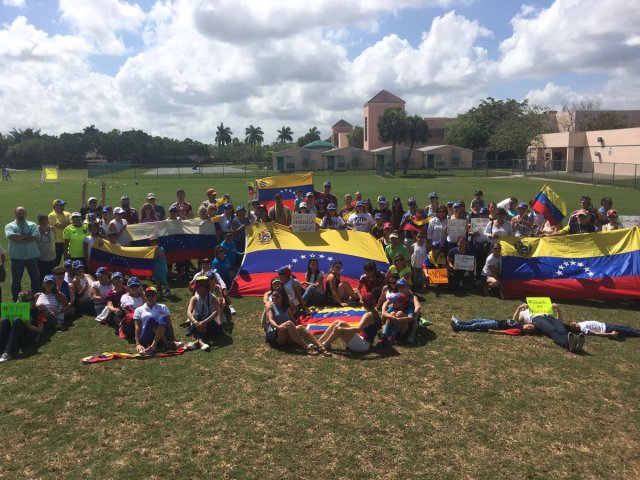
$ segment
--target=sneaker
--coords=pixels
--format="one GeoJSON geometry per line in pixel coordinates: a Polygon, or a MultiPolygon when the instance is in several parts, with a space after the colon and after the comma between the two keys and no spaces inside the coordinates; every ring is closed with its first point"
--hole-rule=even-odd
{"type": "Polygon", "coordinates": [[[229,308],[231,315],[236,315],[237,312],[233,305],[229,305],[229,308]]]}
{"type": "Polygon", "coordinates": [[[578,336],[571,332],[568,335],[568,349],[571,353],[572,352],[576,351],[577,345],[577,337],[578,336]]]}
{"type": "Polygon", "coordinates": [[[432,322],[422,317],[420,317],[420,319],[418,321],[419,325],[424,326],[422,327],[427,327],[433,324],[432,323],[432,322]]]}
{"type": "Polygon", "coordinates": [[[584,333],[580,333],[577,338],[576,345],[576,349],[579,351],[583,351],[583,349],[585,342],[585,337],[584,333]]]}
{"type": "Polygon", "coordinates": [[[457,332],[458,330],[458,324],[459,320],[454,314],[451,318],[450,323],[451,327],[454,332],[457,332]]]}
{"type": "Polygon", "coordinates": [[[7,353],[3,353],[0,357],[0,363],[5,362],[12,360],[13,357],[9,354],[7,353]]]}
{"type": "Polygon", "coordinates": [[[140,352],[138,353],[142,356],[151,356],[155,355],[156,351],[155,350],[151,345],[140,352]]]}
{"type": "Polygon", "coordinates": [[[190,342],[185,345],[185,350],[190,351],[195,350],[200,347],[198,347],[198,342],[190,342]]]}
{"type": "Polygon", "coordinates": [[[63,329],[64,325],[64,321],[63,320],[59,320],[56,322],[55,329],[57,331],[61,331],[63,329]]]}
{"type": "Polygon", "coordinates": [[[205,343],[201,341],[200,348],[200,350],[204,351],[208,351],[212,348],[211,347],[210,345],[205,343]]]}

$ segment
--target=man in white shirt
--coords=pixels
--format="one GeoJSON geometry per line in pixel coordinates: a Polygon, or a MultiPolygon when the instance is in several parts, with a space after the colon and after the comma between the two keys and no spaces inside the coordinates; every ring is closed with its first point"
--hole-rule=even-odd
{"type": "Polygon", "coordinates": [[[348,226],[352,229],[356,231],[365,232],[369,233],[371,229],[375,223],[375,221],[371,214],[364,211],[364,204],[362,201],[358,201],[356,204],[355,212],[350,215],[347,221],[348,226]]]}

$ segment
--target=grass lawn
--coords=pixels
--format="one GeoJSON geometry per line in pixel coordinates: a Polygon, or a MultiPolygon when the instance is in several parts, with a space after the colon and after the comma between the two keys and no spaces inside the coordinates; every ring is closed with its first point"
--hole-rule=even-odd
{"type": "MultiPolygon", "coordinates": [[[[434,326],[421,332],[414,347],[400,345],[362,355],[347,354],[339,343],[332,358],[306,357],[292,350],[276,351],[265,345],[260,325],[261,304],[257,298],[242,298],[233,302],[238,311],[232,336],[208,352],[189,352],[174,358],[115,361],[83,366],[80,358],[105,351],[130,351],[134,348],[88,317],[79,319],[27,357],[0,365],[0,435],[4,442],[0,478],[140,478],[417,479],[640,479],[640,339],[618,342],[589,337],[583,356],[570,354],[543,337],[506,337],[475,333],[453,333],[448,322],[453,312],[460,318],[510,318],[519,301],[427,292],[423,310],[434,326]]],[[[526,202],[541,188],[543,181],[526,178],[447,178],[414,180],[343,174],[330,177],[337,196],[359,189],[373,200],[378,194],[412,196],[425,205],[429,191],[437,191],[442,201],[464,198],[468,204],[476,187],[484,190],[487,201],[514,195],[526,202]]],[[[186,188],[187,199],[198,205],[210,185],[240,201],[247,199],[244,179],[157,178],[110,181],[107,201],[113,206],[125,192],[137,208],[151,190],[166,207],[174,201],[176,188],[186,188]]],[[[60,184],[39,184],[40,172],[15,172],[13,183],[0,183],[6,223],[13,219],[13,206],[25,204],[32,220],[38,212],[48,213],[54,197],[69,201],[68,210],[79,208],[81,171],[62,171],[60,184]]],[[[640,327],[638,305],[622,302],[597,302],[586,300],[563,304],[566,317],[577,320],[591,319],[640,327]]],[[[620,214],[636,214],[637,190],[548,182],[573,210],[581,194],[590,194],[597,206],[601,196],[611,195],[620,214]]],[[[176,287],[168,305],[181,340],[188,292],[176,287]]],[[[91,179],[88,195],[99,196],[99,180],[91,179]]],[[[2,284],[6,300],[11,282],[2,284]]],[[[319,174],[316,186],[327,176],[319,174]]]]}

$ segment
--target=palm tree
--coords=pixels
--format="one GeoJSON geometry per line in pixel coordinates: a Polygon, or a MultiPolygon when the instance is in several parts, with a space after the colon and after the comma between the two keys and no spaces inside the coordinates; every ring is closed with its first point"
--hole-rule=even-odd
{"type": "Polygon", "coordinates": [[[316,141],[321,139],[320,132],[316,126],[315,126],[311,128],[310,128],[308,133],[307,135],[309,142],[316,141]]]}
{"type": "Polygon", "coordinates": [[[228,126],[226,128],[222,122],[217,128],[215,139],[215,142],[219,148],[221,161],[223,158],[223,145],[229,145],[232,141],[232,137],[233,133],[228,126]]]}
{"type": "Polygon", "coordinates": [[[404,110],[397,108],[389,108],[383,113],[378,122],[379,139],[383,142],[392,142],[392,157],[391,161],[392,175],[395,175],[396,169],[396,145],[406,140],[407,136],[407,118],[404,110]]]}
{"type": "Polygon", "coordinates": [[[278,134],[277,140],[282,144],[293,141],[293,132],[290,127],[282,125],[284,126],[279,130],[277,130],[278,134]]]}
{"type": "Polygon", "coordinates": [[[426,143],[428,140],[428,133],[429,131],[428,126],[424,119],[418,115],[415,115],[407,117],[407,136],[410,146],[406,159],[404,161],[404,165],[403,174],[406,175],[408,166],[413,148],[415,143],[426,143]]]}
{"type": "Polygon", "coordinates": [[[255,127],[251,125],[245,129],[245,142],[253,147],[253,153],[254,161],[256,161],[256,147],[261,145],[264,141],[264,133],[260,127],[255,127]]]}

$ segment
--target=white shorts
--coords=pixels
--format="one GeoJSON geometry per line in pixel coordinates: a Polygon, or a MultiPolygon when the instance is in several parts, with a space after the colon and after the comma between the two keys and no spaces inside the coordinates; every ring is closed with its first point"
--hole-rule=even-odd
{"type": "Polygon", "coordinates": [[[346,345],[348,349],[354,352],[366,352],[371,348],[371,344],[367,341],[360,335],[357,332],[346,345]]]}

